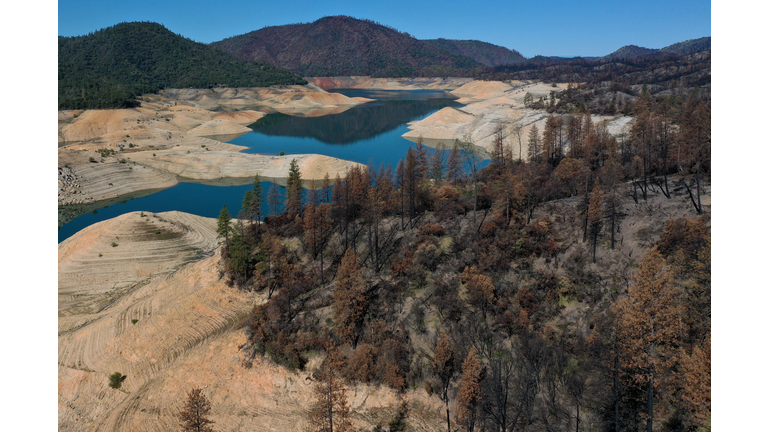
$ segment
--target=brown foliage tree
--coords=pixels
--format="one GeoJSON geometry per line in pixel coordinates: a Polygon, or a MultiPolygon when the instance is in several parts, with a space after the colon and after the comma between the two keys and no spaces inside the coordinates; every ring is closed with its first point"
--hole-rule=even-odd
{"type": "Polygon", "coordinates": [[[491,154],[491,158],[497,163],[501,165],[505,165],[509,156],[503,140],[504,134],[504,128],[502,124],[498,124],[494,132],[494,136],[492,144],[491,154]]]}
{"type": "Polygon", "coordinates": [[[596,249],[599,235],[602,229],[604,213],[603,210],[604,194],[598,178],[589,199],[589,205],[587,213],[587,217],[589,222],[589,229],[590,243],[592,247],[593,263],[596,263],[596,249]]]}
{"type": "Polygon", "coordinates": [[[482,396],[480,384],[482,380],[483,371],[478,358],[476,348],[472,346],[462,366],[462,371],[461,382],[457,399],[457,422],[469,432],[473,432],[477,417],[477,412],[482,396]]]}
{"type": "Polygon", "coordinates": [[[315,400],[310,410],[310,417],[307,432],[344,432],[352,430],[350,419],[350,409],[346,395],[346,388],[338,371],[342,368],[342,358],[336,349],[332,347],[320,368],[313,375],[313,392],[315,400]]]}
{"type": "Polygon", "coordinates": [[[701,347],[695,347],[690,355],[684,355],[681,362],[681,396],[686,408],[690,413],[695,425],[704,429],[710,430],[711,416],[711,340],[709,335],[704,343],[701,347]]]}
{"type": "Polygon", "coordinates": [[[449,432],[450,430],[450,414],[448,404],[448,390],[450,382],[455,370],[455,359],[453,350],[451,346],[450,342],[444,332],[441,332],[435,351],[434,359],[431,366],[434,373],[440,380],[440,394],[446,406],[446,419],[449,432]]]}
{"type": "Polygon", "coordinates": [[[446,178],[451,184],[455,184],[459,182],[461,178],[463,172],[461,160],[461,156],[458,145],[455,141],[454,143],[451,152],[450,152],[447,164],[446,178]]]}
{"type": "Polygon", "coordinates": [[[669,274],[665,268],[665,260],[654,246],[643,259],[637,272],[633,277],[634,283],[628,292],[628,296],[618,303],[619,315],[618,328],[620,335],[622,361],[625,369],[629,372],[632,380],[626,384],[641,388],[645,391],[646,413],[646,428],[648,432],[653,432],[654,410],[654,402],[658,397],[655,392],[666,385],[672,368],[676,363],[678,355],[680,305],[669,274]]]}
{"type": "Polygon", "coordinates": [[[465,267],[461,279],[467,289],[470,302],[484,310],[495,301],[495,287],[492,282],[491,278],[480,273],[476,267],[465,267]]]}
{"type": "Polygon", "coordinates": [[[375,367],[376,349],[368,344],[360,344],[351,354],[346,369],[346,375],[349,379],[353,379],[365,383],[371,382],[375,376],[375,367]]]}
{"type": "Polygon", "coordinates": [[[441,142],[436,145],[435,151],[433,151],[429,161],[429,168],[430,176],[434,181],[435,186],[439,186],[442,181],[445,177],[445,145],[441,142]]]}
{"type": "Polygon", "coordinates": [[[337,272],[337,280],[333,295],[334,320],[337,326],[337,332],[344,341],[351,344],[354,348],[360,336],[364,317],[368,304],[366,283],[362,276],[362,271],[359,266],[357,255],[349,248],[342,260],[337,272]]]}
{"type": "Polygon", "coordinates": [[[408,356],[405,348],[401,342],[396,339],[388,338],[381,343],[379,347],[379,354],[377,360],[378,377],[384,384],[389,386],[398,391],[402,391],[405,387],[406,382],[404,377],[408,371],[408,356]]]}
{"type": "Polygon", "coordinates": [[[539,133],[538,127],[534,124],[531,128],[529,132],[528,139],[528,161],[532,163],[537,163],[541,161],[541,139],[539,133]]]}
{"type": "Polygon", "coordinates": [[[201,388],[193,388],[188,394],[185,402],[179,414],[182,431],[187,432],[213,432],[214,430],[210,425],[215,422],[207,418],[210,410],[210,403],[202,392],[201,388]]]}

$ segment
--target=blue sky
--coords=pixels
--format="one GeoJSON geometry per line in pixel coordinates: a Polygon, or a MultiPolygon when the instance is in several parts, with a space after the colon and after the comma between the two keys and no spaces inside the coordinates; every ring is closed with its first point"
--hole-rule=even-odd
{"type": "Polygon", "coordinates": [[[167,0],[163,1],[63,0],[58,2],[58,34],[62,36],[78,36],[125,21],[152,21],[161,23],[174,32],[199,42],[207,43],[270,26],[314,21],[324,16],[341,14],[373,20],[420,38],[476,39],[518,50],[524,55],[599,56],[608,54],[625,45],[633,44],[649,48],[660,48],[677,42],[711,35],[711,5],[709,1],[683,0],[673,2],[656,0],[639,2],[599,1],[580,2],[559,0],[532,1],[491,0],[474,3],[466,0],[424,1],[391,0],[383,2],[371,2],[356,0],[332,1],[308,0],[272,1],[231,1],[167,0]]]}

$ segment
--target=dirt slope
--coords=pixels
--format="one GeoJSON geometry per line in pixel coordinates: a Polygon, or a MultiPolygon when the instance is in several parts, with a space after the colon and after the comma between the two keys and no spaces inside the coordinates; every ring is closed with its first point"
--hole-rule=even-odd
{"type": "MultiPolygon", "coordinates": [[[[458,110],[451,108],[445,108],[420,121],[413,122],[409,126],[410,130],[401,136],[415,142],[420,136],[429,146],[440,141],[449,149],[453,140],[464,140],[468,138],[481,149],[479,153],[484,158],[490,152],[498,129],[502,129],[504,142],[512,150],[512,157],[526,159],[528,135],[534,124],[542,134],[546,120],[550,115],[546,111],[526,109],[523,101],[526,93],[530,93],[536,100],[540,97],[548,97],[551,91],[563,91],[568,84],[557,84],[554,88],[551,84],[533,83],[514,81],[507,83],[488,81],[472,81],[453,91],[453,95],[462,96],[458,101],[467,105],[458,110]],[[463,112],[465,116],[458,116],[456,112],[463,112]]],[[[592,115],[594,125],[605,124],[610,134],[617,135],[627,132],[630,118],[621,115],[609,117],[592,115]]]]}
{"type": "MultiPolygon", "coordinates": [[[[59,245],[59,431],[166,431],[178,428],[177,410],[186,392],[194,386],[202,387],[212,406],[212,417],[218,431],[300,431],[305,426],[311,395],[307,373],[291,373],[258,357],[251,368],[243,366],[245,334],[242,327],[253,305],[264,301],[263,295],[241,292],[226,285],[219,275],[215,220],[176,212],[155,214],[134,212],[96,224],[76,234],[59,245]],[[127,376],[120,390],[108,388],[108,376],[117,371],[127,376]]],[[[398,405],[395,393],[385,388],[358,386],[349,389],[349,399],[355,414],[354,427],[370,429],[375,421],[390,417],[398,405]]],[[[419,390],[406,395],[412,407],[410,422],[418,430],[439,430],[440,400],[419,390]]]]}

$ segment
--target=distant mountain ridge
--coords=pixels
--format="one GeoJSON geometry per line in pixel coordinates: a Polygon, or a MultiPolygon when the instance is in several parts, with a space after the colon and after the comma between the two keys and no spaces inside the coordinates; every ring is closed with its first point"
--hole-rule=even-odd
{"type": "Polygon", "coordinates": [[[305,84],[305,79],[287,70],[265,63],[248,63],[229,54],[173,33],[160,24],[148,22],[120,23],[84,36],[58,38],[58,65],[59,109],[114,108],[138,106],[135,96],[158,91],[163,88],[183,88],[187,87],[206,88],[216,86],[239,87],[263,87],[272,85],[305,84]]]}
{"type": "Polygon", "coordinates": [[[441,38],[437,39],[423,40],[426,42],[455,54],[463,55],[471,58],[486,66],[497,66],[525,62],[526,58],[517,51],[489,43],[476,40],[455,40],[441,38]]]}
{"type": "Polygon", "coordinates": [[[634,57],[641,57],[653,55],[666,54],[686,55],[704,51],[711,50],[711,37],[700,38],[676,43],[660,49],[652,49],[631,45],[624,46],[610,54],[599,58],[598,60],[605,61],[611,61],[634,57]]]}
{"type": "Polygon", "coordinates": [[[449,77],[494,80],[520,79],[559,82],[587,82],[620,81],[628,85],[644,82],[668,85],[710,86],[711,37],[688,40],[657,49],[628,45],[604,57],[575,57],[537,56],[527,59],[515,50],[476,40],[437,39],[421,41],[408,34],[370,20],[361,20],[345,16],[323,17],[313,23],[273,26],[206,45],[173,33],[159,24],[148,22],[123,23],[79,37],[58,37],[59,109],[115,108],[138,106],[136,96],[165,88],[258,87],[307,83],[300,75],[318,77],[361,76],[397,78],[408,77],[449,77]]]}
{"type": "Polygon", "coordinates": [[[303,76],[352,76],[365,75],[387,77],[411,76],[417,73],[433,73],[437,76],[456,69],[466,69],[481,66],[480,62],[466,56],[454,53],[414,38],[410,35],[368,20],[361,20],[346,16],[329,16],[308,24],[297,24],[269,27],[211,43],[211,46],[231,53],[244,60],[268,62],[290,70],[303,76]]]}
{"type": "Polygon", "coordinates": [[[659,51],[676,54],[690,54],[698,52],[711,50],[711,37],[701,37],[703,38],[694,39],[676,43],[660,49],[659,51]]]}

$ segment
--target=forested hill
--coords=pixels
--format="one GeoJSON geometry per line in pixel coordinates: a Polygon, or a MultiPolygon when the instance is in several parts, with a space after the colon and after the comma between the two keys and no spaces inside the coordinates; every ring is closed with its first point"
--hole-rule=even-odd
{"type": "Polygon", "coordinates": [[[345,16],[332,16],[322,18],[312,23],[268,27],[242,35],[231,37],[210,45],[234,54],[245,60],[269,62],[291,70],[303,76],[347,76],[366,75],[386,77],[412,76],[416,74],[438,76],[450,74],[453,70],[478,67],[480,63],[466,56],[452,53],[389,27],[367,20],[361,20],[345,16]]]}
{"type": "Polygon", "coordinates": [[[471,58],[486,66],[497,66],[525,62],[526,58],[521,55],[518,51],[489,43],[475,40],[453,40],[440,38],[436,39],[424,40],[426,42],[455,54],[463,55],[471,58]]]}
{"type": "Polygon", "coordinates": [[[711,37],[705,37],[676,43],[661,49],[659,51],[680,54],[687,54],[704,51],[711,51],[711,37]]]}
{"type": "Polygon", "coordinates": [[[249,63],[207,45],[190,40],[174,33],[159,24],[147,22],[120,23],[85,36],[73,37],[59,37],[58,61],[59,109],[120,108],[137,106],[136,96],[145,93],[155,92],[163,88],[206,88],[218,85],[232,87],[260,87],[282,84],[306,84],[305,80],[292,72],[266,63],[249,63]]]}
{"type": "Polygon", "coordinates": [[[633,57],[637,57],[649,55],[656,53],[658,50],[641,47],[634,45],[628,45],[622,47],[614,52],[606,56],[600,58],[599,60],[609,61],[616,60],[633,57]]]}
{"type": "Polygon", "coordinates": [[[711,51],[711,37],[700,38],[676,43],[660,49],[653,49],[645,48],[634,45],[627,45],[610,54],[600,58],[601,61],[610,61],[635,57],[662,56],[666,54],[676,54],[680,55],[691,54],[706,51],[711,51]]]}

